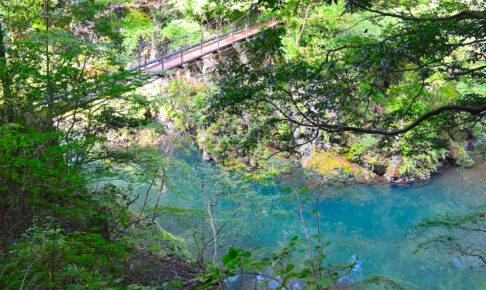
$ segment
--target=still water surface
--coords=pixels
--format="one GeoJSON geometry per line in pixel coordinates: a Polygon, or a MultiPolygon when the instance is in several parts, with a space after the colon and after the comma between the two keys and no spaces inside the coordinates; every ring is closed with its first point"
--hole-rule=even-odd
{"type": "MultiPolygon", "coordinates": [[[[442,251],[422,251],[415,253],[420,238],[411,227],[425,218],[439,214],[452,213],[460,214],[469,212],[479,205],[486,205],[486,163],[482,163],[476,168],[458,171],[454,168],[445,169],[433,177],[431,182],[423,185],[409,185],[403,186],[384,184],[367,185],[359,184],[342,188],[338,197],[320,199],[317,208],[320,215],[321,232],[327,233],[326,240],[339,249],[332,259],[336,262],[346,262],[354,256],[358,258],[360,268],[349,278],[355,281],[371,275],[382,275],[410,283],[407,287],[418,289],[486,289],[486,272],[478,260],[462,257],[458,254],[442,251]]],[[[269,199],[254,204],[248,201],[251,197],[247,198],[236,216],[240,218],[239,222],[230,223],[222,232],[222,239],[236,234],[240,236],[238,241],[227,242],[234,247],[248,248],[259,246],[274,248],[286,243],[295,235],[303,236],[303,228],[295,205],[281,196],[288,194],[283,191],[290,183],[280,181],[272,186],[254,185],[250,188],[255,196],[265,196],[269,199]]],[[[163,197],[164,206],[171,206],[204,210],[204,205],[197,187],[188,187],[192,180],[181,181],[189,176],[187,172],[174,173],[175,184],[163,197]]],[[[237,203],[220,199],[217,206],[213,207],[220,226],[222,221],[233,213],[237,203]]],[[[190,239],[180,220],[171,224],[168,218],[161,218],[160,223],[169,230],[190,239]]],[[[209,179],[218,174],[207,170],[199,170],[198,176],[202,179],[209,179]]],[[[316,223],[312,216],[307,214],[306,221],[311,232],[316,233],[316,223]]],[[[193,157],[185,160],[193,166],[203,161],[193,157]]],[[[193,221],[186,221],[188,225],[192,224],[196,228],[201,226],[193,221]]],[[[219,251],[220,255],[225,253],[224,245],[219,251]]],[[[292,178],[299,179],[299,175],[292,178]]]]}

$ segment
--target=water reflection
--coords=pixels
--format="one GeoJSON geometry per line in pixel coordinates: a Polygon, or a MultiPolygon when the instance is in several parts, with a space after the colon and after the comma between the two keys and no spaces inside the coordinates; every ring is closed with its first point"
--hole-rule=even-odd
{"type": "MultiPolygon", "coordinates": [[[[482,163],[477,168],[459,171],[454,168],[445,169],[428,184],[400,186],[383,184],[371,185],[355,185],[346,187],[330,198],[320,198],[317,202],[317,210],[321,233],[327,233],[326,239],[339,251],[331,257],[331,262],[341,263],[352,259],[359,262],[349,275],[343,278],[342,282],[350,284],[370,275],[383,275],[410,283],[420,289],[486,289],[486,276],[481,264],[477,259],[443,251],[433,250],[416,252],[420,238],[411,227],[425,218],[432,217],[438,214],[451,213],[461,214],[469,212],[474,207],[486,203],[486,183],[482,182],[486,177],[486,163],[482,163]]],[[[230,245],[234,247],[248,248],[259,246],[274,248],[289,241],[295,235],[303,236],[303,229],[298,217],[298,213],[292,200],[283,189],[289,185],[300,185],[301,176],[295,175],[273,186],[252,185],[251,191],[241,196],[240,208],[237,217],[241,219],[234,221],[221,232],[222,237],[232,237],[230,245]]],[[[197,209],[203,209],[202,202],[195,190],[184,186],[185,182],[180,182],[179,192],[184,192],[184,200],[179,195],[168,192],[164,197],[165,206],[170,206],[197,209]]],[[[171,218],[165,218],[159,221],[176,234],[183,235],[190,231],[191,223],[193,228],[200,226],[192,220],[182,227],[176,222],[171,223],[171,218]]],[[[235,211],[235,201],[222,201],[215,208],[217,222],[235,211]]],[[[317,233],[317,225],[316,214],[307,213],[306,222],[312,234],[317,233]]],[[[187,161],[194,165],[201,161],[192,157],[187,161]]],[[[173,178],[180,181],[186,176],[176,174],[173,178]]]]}

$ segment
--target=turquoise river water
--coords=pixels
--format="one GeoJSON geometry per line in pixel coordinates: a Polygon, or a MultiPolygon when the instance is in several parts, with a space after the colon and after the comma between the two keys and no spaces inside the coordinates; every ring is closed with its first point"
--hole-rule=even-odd
{"type": "MultiPolygon", "coordinates": [[[[447,213],[463,214],[471,211],[481,205],[486,205],[486,163],[481,163],[477,168],[461,170],[448,168],[433,176],[432,181],[426,184],[401,186],[386,184],[365,185],[359,184],[336,189],[340,193],[331,197],[321,197],[316,204],[320,217],[320,232],[328,234],[325,238],[337,251],[331,262],[344,262],[357,258],[359,267],[348,278],[351,283],[372,275],[383,275],[406,283],[408,289],[486,289],[486,272],[479,260],[448,251],[428,250],[415,252],[421,237],[412,226],[425,218],[447,213]]],[[[241,191],[228,199],[218,193],[227,191],[224,179],[212,165],[205,164],[197,157],[184,162],[189,163],[188,170],[178,169],[172,174],[173,182],[163,196],[161,201],[163,206],[177,207],[204,212],[205,208],[201,197],[201,191],[214,203],[213,210],[217,227],[229,220],[220,233],[218,257],[230,246],[248,249],[257,246],[274,248],[286,243],[295,235],[304,236],[303,228],[295,203],[284,190],[289,184],[298,185],[299,176],[292,176],[291,180],[275,182],[272,186],[255,183],[248,185],[240,184],[234,191],[241,191]]],[[[184,238],[190,245],[193,231],[203,228],[198,218],[184,218],[175,214],[169,214],[158,221],[169,231],[184,238]]],[[[306,223],[311,233],[317,233],[317,223],[314,216],[306,213],[306,223]]],[[[206,241],[210,236],[210,229],[206,224],[206,241]]],[[[210,256],[213,250],[207,249],[206,256],[210,256]]],[[[229,176],[235,181],[239,181],[238,176],[229,176]]]]}

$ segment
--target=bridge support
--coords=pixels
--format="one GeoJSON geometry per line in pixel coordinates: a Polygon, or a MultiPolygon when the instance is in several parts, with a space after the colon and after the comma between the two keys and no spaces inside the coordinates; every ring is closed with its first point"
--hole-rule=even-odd
{"type": "Polygon", "coordinates": [[[185,47],[185,43],[183,46],[181,43],[180,54],[180,62],[182,66],[183,63],[183,48],[185,47]]]}
{"type": "Polygon", "coordinates": [[[220,40],[221,32],[221,28],[218,28],[217,37],[217,48],[219,54],[220,48],[220,40]]]}
{"type": "Polygon", "coordinates": [[[245,26],[245,32],[246,40],[248,43],[249,39],[248,35],[249,25],[249,12],[247,15],[245,26]]]}
{"type": "Polygon", "coordinates": [[[202,29],[202,25],[201,27],[201,33],[200,48],[200,53],[202,56],[203,52],[203,35],[204,33],[202,29]]]}

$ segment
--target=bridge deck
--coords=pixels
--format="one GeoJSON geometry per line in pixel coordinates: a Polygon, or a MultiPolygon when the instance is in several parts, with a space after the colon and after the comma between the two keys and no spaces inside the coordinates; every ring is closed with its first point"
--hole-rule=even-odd
{"type": "Polygon", "coordinates": [[[270,21],[244,31],[229,36],[209,43],[204,44],[202,47],[198,47],[192,50],[186,51],[182,53],[182,58],[180,54],[173,56],[160,62],[149,65],[142,70],[146,71],[155,71],[165,69],[171,69],[200,58],[208,54],[219,50],[229,46],[237,42],[245,40],[250,37],[256,34],[262,26],[273,27],[277,25],[282,21],[272,20],[270,21]]]}

